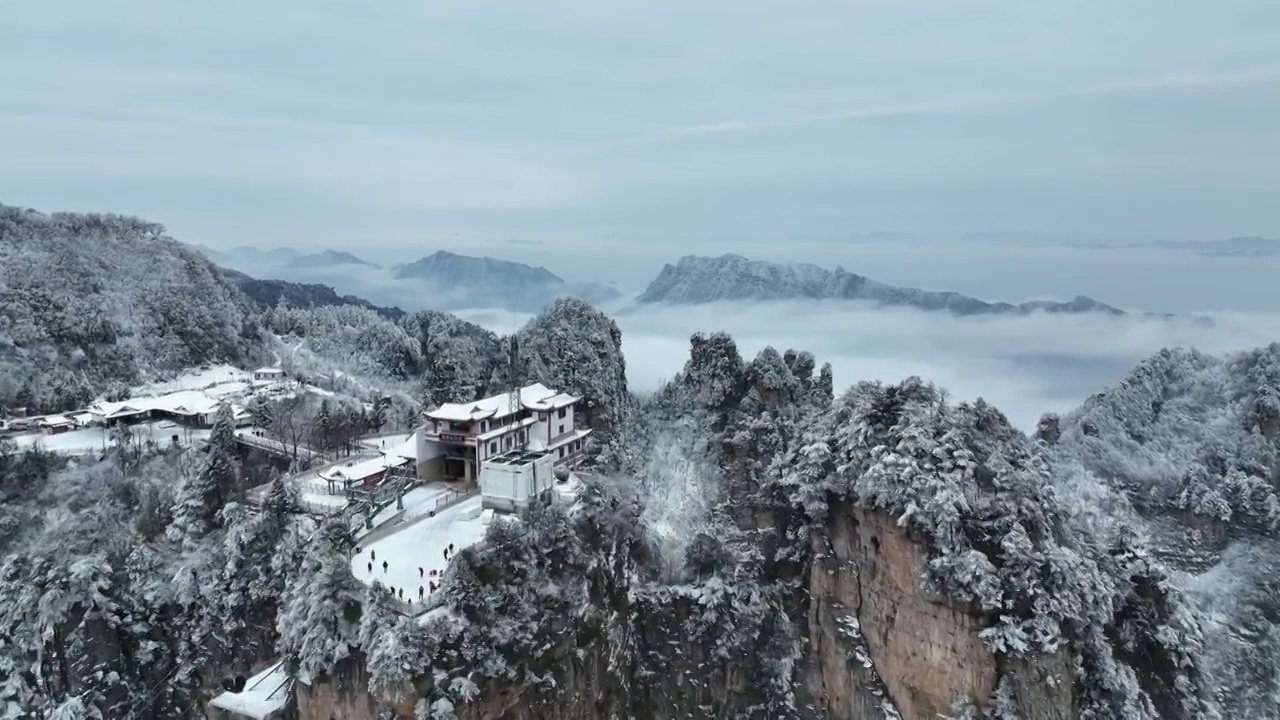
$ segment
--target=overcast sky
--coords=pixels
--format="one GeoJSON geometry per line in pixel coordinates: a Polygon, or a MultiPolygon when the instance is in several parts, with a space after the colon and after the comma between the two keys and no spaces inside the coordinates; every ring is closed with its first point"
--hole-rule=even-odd
{"type": "Polygon", "coordinates": [[[890,231],[949,241],[974,231],[1026,231],[1054,240],[1212,239],[1249,234],[1280,236],[1280,4],[1272,0],[1073,0],[795,0],[447,2],[289,0],[177,3],[170,0],[15,0],[0,23],[0,201],[51,209],[116,211],[164,222],[178,238],[222,248],[240,244],[341,249],[415,257],[439,248],[526,258],[591,251],[579,262],[619,272],[617,259],[673,257],[705,248],[777,256],[786,242],[803,241],[809,260],[838,259],[859,235],[890,231]]]}

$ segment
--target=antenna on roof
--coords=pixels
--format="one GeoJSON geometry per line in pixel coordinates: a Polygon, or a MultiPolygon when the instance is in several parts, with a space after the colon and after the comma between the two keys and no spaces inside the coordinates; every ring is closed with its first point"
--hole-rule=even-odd
{"type": "Polygon", "coordinates": [[[522,382],[518,340],[517,334],[513,332],[510,338],[509,347],[508,372],[511,384],[509,405],[516,418],[517,428],[513,445],[515,450],[524,450],[527,443],[526,428],[522,427],[523,418],[519,417],[523,406],[521,396],[521,386],[522,382]]]}

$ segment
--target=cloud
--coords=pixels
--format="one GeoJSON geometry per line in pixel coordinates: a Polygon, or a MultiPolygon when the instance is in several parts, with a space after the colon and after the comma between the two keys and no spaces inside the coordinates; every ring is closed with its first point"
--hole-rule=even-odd
{"type": "Polygon", "coordinates": [[[1196,89],[1272,83],[1280,79],[1280,64],[1267,64],[1223,72],[1196,72],[1145,77],[1118,78],[1055,90],[1006,94],[968,94],[892,102],[878,102],[817,112],[666,127],[612,141],[616,145],[651,142],[709,135],[757,133],[796,128],[823,123],[850,122],[900,117],[964,113],[987,113],[1061,100],[1124,95],[1171,89],[1196,89]]]}
{"type": "MultiPolygon", "coordinates": [[[[957,236],[972,229],[1014,227],[1041,233],[1209,236],[1277,234],[1276,177],[1266,152],[1280,137],[1271,118],[1280,104],[1276,35],[1280,14],[1256,0],[1196,4],[1135,0],[1122,6],[1030,0],[803,2],[797,9],[766,0],[624,3],[587,1],[333,4],[286,0],[268,5],[232,0],[197,9],[159,0],[122,0],[108,5],[49,0],[23,4],[6,18],[5,53],[0,62],[0,132],[6,141],[0,193],[7,201],[40,208],[144,213],[211,247],[258,241],[316,249],[353,236],[360,245],[410,250],[427,238],[473,233],[580,247],[622,231],[651,246],[688,249],[704,236],[746,235],[758,240],[879,230],[957,236]]],[[[593,259],[597,266],[621,266],[613,257],[593,259]]]]}
{"type": "MultiPolygon", "coordinates": [[[[750,359],[766,346],[809,351],[821,362],[832,363],[837,393],[864,379],[893,383],[914,375],[944,386],[958,400],[986,399],[1005,413],[1016,426],[1029,431],[1043,412],[1070,412],[1089,395],[1121,380],[1137,363],[1165,347],[1193,347],[1212,354],[1251,349],[1280,339],[1280,315],[1216,315],[1213,328],[1183,320],[1157,320],[1099,315],[1042,315],[1023,317],[960,318],[948,314],[873,308],[851,302],[769,302],[691,306],[645,306],[614,315],[622,330],[630,387],[637,392],[653,391],[680,371],[688,358],[688,340],[691,333],[723,331],[731,334],[744,358],[750,359]]],[[[513,317],[473,310],[462,315],[499,333],[510,333],[513,317]]]]}

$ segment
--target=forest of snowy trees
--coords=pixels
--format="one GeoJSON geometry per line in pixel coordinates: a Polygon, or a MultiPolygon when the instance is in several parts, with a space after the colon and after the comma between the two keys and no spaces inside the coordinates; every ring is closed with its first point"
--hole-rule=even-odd
{"type": "Polygon", "coordinates": [[[46,214],[0,204],[0,409],[24,408],[33,413],[78,409],[105,392],[201,365],[216,363],[251,364],[262,347],[258,315],[244,296],[228,286],[211,263],[199,253],[165,236],[160,226],[131,218],[110,215],[46,214]]]}
{"type": "Polygon", "coordinates": [[[83,402],[122,384],[204,363],[277,356],[291,372],[342,392],[255,402],[249,411],[275,436],[340,452],[362,434],[409,426],[427,405],[474,399],[533,380],[582,396],[595,436],[576,505],[536,506],[517,519],[491,523],[485,542],[457,553],[444,577],[440,606],[418,621],[403,615],[385,587],[358,582],[349,569],[355,540],[342,518],[312,519],[274,472],[236,454],[229,408],[221,410],[205,447],[159,446],[119,433],[100,456],[73,459],[0,443],[0,720],[199,718],[224,677],[279,659],[299,682],[296,693],[358,675],[376,707],[434,720],[478,717],[468,709],[487,700],[522,707],[494,718],[702,717],[768,719],[835,717],[828,708],[857,708],[856,718],[1280,718],[1280,548],[1276,548],[1280,462],[1280,345],[1219,359],[1188,351],[1163,351],[1065,417],[1046,416],[1029,437],[986,402],[956,403],[921,378],[834,389],[831,370],[807,352],[766,348],[748,360],[725,334],[695,334],[685,368],[656,394],[641,399],[629,391],[618,325],[582,300],[562,298],[512,336],[501,337],[443,312],[388,317],[358,306],[254,308],[197,255],[174,247],[154,225],[109,216],[45,216],[6,207],[4,231],[4,402],[52,408],[83,402]],[[831,581],[852,600],[897,572],[902,613],[922,592],[947,637],[973,633],[971,655],[933,661],[984,665],[979,696],[936,697],[934,668],[895,670],[884,637],[909,631],[855,606],[841,612],[839,633],[824,625],[831,581]],[[50,298],[80,303],[76,322],[51,311],[50,298]],[[920,566],[892,566],[893,545],[910,547],[920,566]],[[270,487],[260,506],[246,502],[249,487],[270,487]],[[101,242],[102,257],[76,244],[79,237],[101,242]],[[867,565],[850,568],[849,551],[863,548],[867,565]],[[199,309],[182,299],[187,292],[209,294],[199,309]],[[155,260],[124,262],[145,247],[155,260]]]}

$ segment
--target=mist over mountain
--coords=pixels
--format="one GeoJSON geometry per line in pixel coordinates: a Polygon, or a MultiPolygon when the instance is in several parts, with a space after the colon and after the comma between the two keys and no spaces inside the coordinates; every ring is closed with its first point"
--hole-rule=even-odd
{"type": "Polygon", "coordinates": [[[318,253],[302,255],[293,259],[290,263],[293,267],[332,267],[348,265],[353,265],[371,267],[377,267],[377,265],[362,259],[348,252],[328,250],[318,253]]]}
{"type": "Polygon", "coordinates": [[[314,307],[350,305],[372,309],[380,315],[393,320],[406,315],[400,308],[379,306],[355,295],[340,295],[330,286],[317,283],[301,283],[272,279],[259,279],[229,268],[219,268],[223,277],[242,291],[252,300],[263,308],[271,308],[281,305],[297,307],[314,307]]]}
{"type": "Polygon", "coordinates": [[[1280,257],[1280,239],[1255,236],[1242,236],[1218,240],[1161,241],[1112,245],[1098,244],[1067,244],[1066,247],[1093,250],[1139,249],[1149,249],[1188,252],[1204,257],[1252,257],[1261,258],[1280,257]]]}
{"type": "Polygon", "coordinates": [[[413,262],[392,267],[392,272],[397,279],[421,281],[439,289],[445,304],[439,307],[495,307],[521,311],[535,311],[549,304],[558,297],[576,296],[593,303],[607,302],[619,297],[619,291],[609,286],[597,283],[570,283],[543,267],[492,258],[462,255],[441,250],[413,262]]]}
{"type": "Polygon", "coordinates": [[[884,306],[902,306],[931,311],[945,311],[959,316],[995,314],[1066,313],[1100,313],[1123,316],[1124,311],[1081,295],[1066,302],[1037,300],[1014,304],[1002,302],[987,302],[953,292],[943,292],[891,286],[847,271],[838,266],[834,270],[807,263],[780,263],[750,260],[740,255],[725,254],[717,257],[684,256],[675,265],[667,264],[637,299],[642,303],[699,304],[720,301],[806,299],[833,299],[869,301],[884,306]]]}

